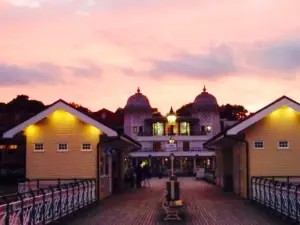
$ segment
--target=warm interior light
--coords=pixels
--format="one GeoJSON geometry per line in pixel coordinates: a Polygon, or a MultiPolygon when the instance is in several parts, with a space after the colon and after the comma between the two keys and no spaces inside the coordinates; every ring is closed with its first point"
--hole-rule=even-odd
{"type": "Polygon", "coordinates": [[[167,116],[168,123],[172,124],[176,122],[176,117],[177,119],[176,115],[172,114],[171,114],[167,116]]]}
{"type": "Polygon", "coordinates": [[[94,134],[99,135],[101,132],[99,129],[91,125],[88,125],[88,131],[92,134],[94,134]]]}
{"type": "Polygon", "coordinates": [[[275,110],[270,113],[270,116],[276,118],[284,117],[288,117],[290,118],[300,114],[298,112],[291,108],[286,106],[283,106],[279,108],[280,109],[275,110]]]}
{"type": "Polygon", "coordinates": [[[5,149],[5,145],[0,145],[0,149],[5,149]]]}
{"type": "Polygon", "coordinates": [[[17,149],[17,145],[9,145],[9,147],[8,147],[10,150],[17,149]]]}
{"type": "Polygon", "coordinates": [[[73,115],[63,110],[57,109],[59,110],[54,111],[50,116],[50,119],[56,122],[60,122],[58,123],[65,122],[74,122],[76,119],[77,118],[73,115]]]}
{"type": "Polygon", "coordinates": [[[38,134],[38,126],[34,125],[32,125],[28,126],[26,129],[25,127],[25,132],[26,136],[32,136],[30,137],[35,136],[38,134]]]}

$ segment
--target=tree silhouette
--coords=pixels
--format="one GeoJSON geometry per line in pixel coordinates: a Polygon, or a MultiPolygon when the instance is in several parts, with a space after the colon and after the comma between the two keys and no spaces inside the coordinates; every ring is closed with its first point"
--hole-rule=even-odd
{"type": "MultiPolygon", "coordinates": [[[[222,105],[219,107],[220,117],[221,119],[234,120],[241,120],[247,117],[248,111],[245,107],[240,105],[236,105],[226,104],[227,105],[222,105]]],[[[176,112],[178,116],[191,116],[191,112],[193,103],[188,103],[179,108],[176,112]]]]}
{"type": "Polygon", "coordinates": [[[86,114],[91,114],[92,112],[92,111],[85,107],[84,107],[81,105],[74,102],[71,102],[70,105],[75,108],[79,111],[80,111],[86,114]]]}

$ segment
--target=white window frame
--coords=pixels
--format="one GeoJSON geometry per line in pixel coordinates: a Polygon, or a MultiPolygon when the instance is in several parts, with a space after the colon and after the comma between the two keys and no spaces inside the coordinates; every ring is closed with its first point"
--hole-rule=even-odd
{"type": "Polygon", "coordinates": [[[277,143],[277,148],[280,149],[289,149],[290,147],[289,141],[287,140],[279,140],[277,143]],[[280,147],[280,142],[287,142],[287,147],[280,147]]]}
{"type": "Polygon", "coordinates": [[[265,147],[264,141],[261,140],[257,140],[253,142],[253,149],[258,149],[258,150],[266,148],[265,147]],[[257,142],[261,142],[263,146],[264,147],[256,147],[256,143],[259,143],[257,142]]]}
{"type": "Polygon", "coordinates": [[[44,143],[33,143],[33,151],[36,152],[44,152],[45,150],[44,143]],[[42,145],[43,147],[43,149],[37,149],[36,146],[38,145],[42,145]]]}
{"type": "Polygon", "coordinates": [[[88,151],[92,151],[92,144],[88,142],[85,142],[81,144],[81,151],[85,151],[84,152],[88,151]],[[82,146],[86,145],[88,145],[86,144],[90,145],[90,148],[88,149],[84,149],[84,147],[82,146]]]}
{"type": "Polygon", "coordinates": [[[68,143],[58,143],[57,146],[57,151],[62,152],[67,152],[68,150],[68,143]],[[67,146],[67,148],[65,149],[60,149],[59,146],[62,145],[62,144],[67,146]]]}

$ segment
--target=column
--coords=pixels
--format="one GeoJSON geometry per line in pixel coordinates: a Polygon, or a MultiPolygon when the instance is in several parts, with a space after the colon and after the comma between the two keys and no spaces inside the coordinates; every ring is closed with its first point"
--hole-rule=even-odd
{"type": "Polygon", "coordinates": [[[180,157],[180,170],[182,174],[183,172],[183,157],[180,157]]]}
{"type": "Polygon", "coordinates": [[[124,172],[125,165],[124,167],[125,162],[124,151],[123,148],[119,153],[119,155],[117,163],[117,165],[119,161],[119,168],[118,173],[119,171],[118,178],[119,190],[123,190],[124,186],[124,181],[123,183],[125,171],[124,172]]]}
{"type": "MultiPolygon", "coordinates": [[[[103,174],[102,175],[106,175],[107,174],[107,171],[106,170],[107,159],[106,158],[107,158],[105,154],[103,158],[103,174]]],[[[101,174],[100,175],[101,175],[101,174]]]]}
{"type": "Polygon", "coordinates": [[[193,161],[193,172],[196,173],[196,156],[194,156],[193,161]]]}
{"type": "Polygon", "coordinates": [[[113,177],[112,170],[112,155],[110,155],[112,154],[108,155],[108,175],[109,183],[108,181],[109,185],[109,189],[107,190],[109,190],[109,194],[113,193],[112,192],[112,181],[113,177]]]}
{"type": "Polygon", "coordinates": [[[152,162],[152,157],[149,157],[148,159],[148,163],[150,171],[151,173],[152,171],[152,166],[151,168],[152,162]]]}

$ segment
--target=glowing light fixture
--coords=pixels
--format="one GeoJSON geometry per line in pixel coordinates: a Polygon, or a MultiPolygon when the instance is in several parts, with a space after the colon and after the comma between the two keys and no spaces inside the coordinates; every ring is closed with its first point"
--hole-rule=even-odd
{"type": "Polygon", "coordinates": [[[205,128],[206,132],[211,132],[212,128],[210,125],[207,125],[205,128]]]}
{"type": "Polygon", "coordinates": [[[173,140],[172,137],[170,137],[169,141],[168,139],[168,144],[174,144],[175,142],[174,138],[173,140]]]}
{"type": "Polygon", "coordinates": [[[167,116],[167,119],[168,123],[173,124],[176,122],[177,117],[174,111],[173,110],[172,106],[170,110],[170,111],[167,116]]]}
{"type": "Polygon", "coordinates": [[[25,132],[26,136],[36,136],[38,133],[38,126],[36,125],[32,125],[28,126],[26,129],[25,127],[25,132]]]}
{"type": "Polygon", "coordinates": [[[17,145],[9,145],[9,148],[10,150],[17,149],[17,145]]]}
{"type": "Polygon", "coordinates": [[[0,149],[5,149],[5,145],[0,145],[0,149]]]}

